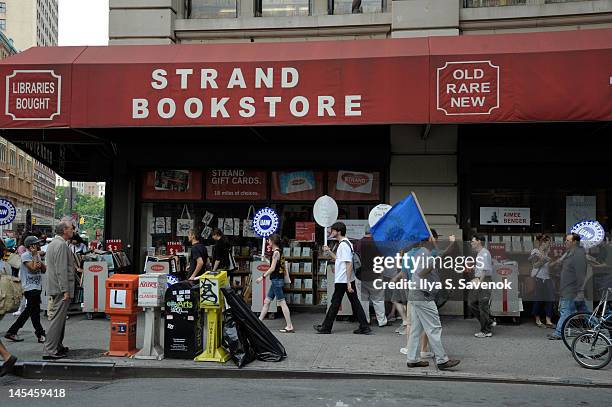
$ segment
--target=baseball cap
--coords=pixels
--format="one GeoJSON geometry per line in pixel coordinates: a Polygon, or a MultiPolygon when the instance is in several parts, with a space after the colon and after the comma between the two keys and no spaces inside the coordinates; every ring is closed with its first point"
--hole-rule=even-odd
{"type": "Polygon", "coordinates": [[[40,239],[38,237],[34,236],[29,236],[24,239],[24,246],[28,247],[40,243],[40,239]]]}

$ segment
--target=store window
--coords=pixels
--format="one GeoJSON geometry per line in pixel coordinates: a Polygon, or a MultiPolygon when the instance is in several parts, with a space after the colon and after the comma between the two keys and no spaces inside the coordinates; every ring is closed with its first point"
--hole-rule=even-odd
{"type": "Polygon", "coordinates": [[[0,13],[6,13],[6,3],[4,2],[0,2],[0,13]]]}
{"type": "Polygon", "coordinates": [[[330,4],[329,14],[350,14],[373,13],[387,12],[387,0],[334,0],[328,4],[330,4]]]}
{"type": "Polygon", "coordinates": [[[382,201],[380,171],[349,170],[316,170],[290,169],[274,171],[255,169],[226,168],[219,169],[187,170],[183,169],[148,171],[143,174],[140,211],[140,247],[141,265],[144,269],[147,256],[162,256],[189,249],[188,234],[190,228],[200,228],[201,240],[212,255],[212,232],[215,227],[221,229],[232,247],[239,270],[231,273],[233,286],[240,291],[247,286],[258,254],[262,251],[262,239],[255,235],[251,226],[254,213],[259,209],[267,206],[272,208],[279,214],[280,224],[277,233],[281,235],[285,248],[284,252],[293,281],[286,289],[292,306],[324,306],[326,302],[327,273],[330,260],[323,257],[321,248],[324,238],[324,229],[316,225],[313,216],[313,204],[318,197],[327,194],[336,197],[339,208],[338,218],[347,224],[349,238],[358,239],[363,237],[369,211],[382,201]]]}
{"type": "Polygon", "coordinates": [[[310,13],[310,0],[255,0],[255,17],[272,17],[295,16],[308,16],[310,13]]]}
{"type": "Polygon", "coordinates": [[[0,19],[0,30],[5,31],[6,29],[6,20],[4,19],[0,19]]]}
{"type": "Polygon", "coordinates": [[[188,18],[198,19],[219,18],[236,18],[238,15],[238,0],[192,0],[187,3],[187,14],[188,18]]]}
{"type": "Polygon", "coordinates": [[[5,161],[6,163],[6,151],[7,149],[5,144],[0,144],[0,162],[4,163],[5,161]]]}

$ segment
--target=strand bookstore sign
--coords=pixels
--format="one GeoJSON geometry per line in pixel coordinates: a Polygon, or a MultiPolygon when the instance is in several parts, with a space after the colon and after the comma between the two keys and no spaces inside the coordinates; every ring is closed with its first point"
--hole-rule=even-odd
{"type": "Polygon", "coordinates": [[[0,94],[6,95],[0,115],[0,128],[38,128],[53,127],[98,128],[144,126],[234,126],[331,124],[399,124],[542,121],[612,121],[612,92],[610,64],[612,57],[612,28],[566,32],[322,42],[90,47],[35,47],[0,62],[0,94]]]}

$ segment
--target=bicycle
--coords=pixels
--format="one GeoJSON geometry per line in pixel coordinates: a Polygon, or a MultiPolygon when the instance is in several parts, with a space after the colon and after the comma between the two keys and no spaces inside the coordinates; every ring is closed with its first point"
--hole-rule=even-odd
{"type": "Polygon", "coordinates": [[[612,318],[610,314],[606,314],[607,300],[612,292],[612,288],[608,288],[597,308],[602,307],[602,317],[593,328],[586,331],[574,338],[572,345],[572,354],[575,360],[583,367],[589,369],[600,369],[608,365],[612,359],[612,340],[609,335],[612,328],[612,318]]]}
{"type": "Polygon", "coordinates": [[[605,321],[605,325],[601,331],[601,334],[611,339],[612,333],[612,309],[607,309],[607,304],[611,297],[612,289],[602,288],[602,299],[592,312],[579,311],[572,314],[564,321],[561,331],[562,340],[568,350],[572,351],[572,346],[575,338],[586,332],[591,331],[603,321],[605,321]]]}

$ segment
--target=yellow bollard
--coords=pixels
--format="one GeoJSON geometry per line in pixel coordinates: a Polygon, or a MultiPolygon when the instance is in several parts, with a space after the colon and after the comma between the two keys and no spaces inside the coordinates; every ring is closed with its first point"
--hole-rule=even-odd
{"type": "Polygon", "coordinates": [[[224,305],[223,296],[220,288],[228,284],[227,273],[226,271],[209,272],[197,278],[200,280],[200,308],[204,308],[207,316],[207,337],[205,349],[203,353],[197,356],[194,360],[202,362],[206,361],[223,363],[230,359],[230,356],[221,345],[222,337],[222,313],[224,305]]]}

